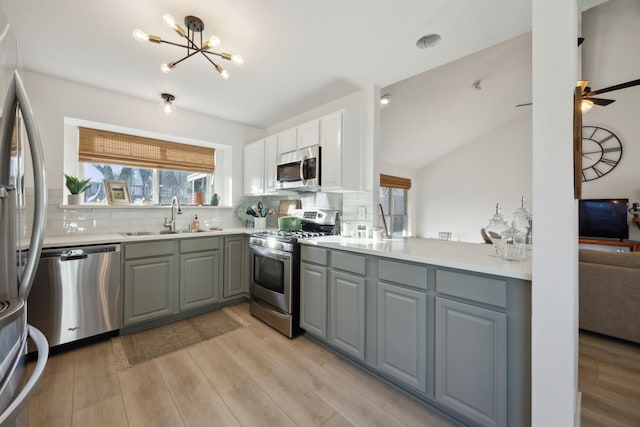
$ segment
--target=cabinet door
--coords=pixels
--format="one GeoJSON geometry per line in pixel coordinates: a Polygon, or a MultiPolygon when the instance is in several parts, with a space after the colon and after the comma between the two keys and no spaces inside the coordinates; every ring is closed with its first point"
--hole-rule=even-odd
{"type": "Polygon", "coordinates": [[[426,336],[427,332],[426,317],[426,293],[380,282],[378,286],[378,368],[406,384],[422,392],[426,392],[426,336]]]}
{"type": "Polygon", "coordinates": [[[320,138],[319,121],[320,120],[316,119],[309,122],[303,124],[297,127],[297,149],[306,148],[320,143],[320,138]]]}
{"type": "Polygon", "coordinates": [[[277,154],[279,155],[284,153],[291,152],[296,150],[296,129],[294,128],[282,132],[277,135],[277,154]]]}
{"type": "Polygon", "coordinates": [[[366,283],[363,277],[340,272],[332,271],[330,285],[330,343],[363,361],[365,354],[365,297],[366,283]]]}
{"type": "Polygon", "coordinates": [[[180,258],[180,310],[182,311],[214,303],[218,300],[219,274],[219,251],[208,251],[181,255],[180,258]]]}
{"type": "Polygon", "coordinates": [[[174,270],[175,258],[171,256],[156,257],[157,258],[128,261],[124,262],[124,326],[168,316],[174,313],[174,270]]]}
{"type": "Polygon", "coordinates": [[[505,426],[507,418],[507,349],[506,345],[507,323],[506,314],[442,298],[436,296],[436,317],[435,392],[436,400],[484,425],[491,426],[505,426]]]}
{"type": "Polygon", "coordinates": [[[313,265],[305,263],[301,263],[300,316],[300,326],[309,333],[326,340],[327,336],[327,268],[313,265]]]}
{"type": "Polygon", "coordinates": [[[342,144],[342,112],[338,112],[324,117],[320,119],[320,131],[321,137],[320,144],[322,152],[321,175],[321,184],[323,189],[339,189],[342,185],[342,171],[343,167],[342,144]]]}
{"type": "Polygon", "coordinates": [[[265,144],[264,139],[253,143],[249,144],[244,147],[244,194],[250,195],[253,194],[262,194],[264,191],[264,170],[265,144]]]}
{"type": "Polygon", "coordinates": [[[276,174],[277,156],[277,136],[272,136],[265,139],[264,158],[265,192],[270,193],[276,192],[276,182],[277,178],[276,174]]]}
{"type": "Polygon", "coordinates": [[[225,237],[224,242],[224,270],[223,293],[223,297],[226,298],[241,294],[245,292],[247,279],[247,271],[244,267],[244,256],[246,252],[244,247],[249,245],[243,236],[237,237],[225,237]]]}

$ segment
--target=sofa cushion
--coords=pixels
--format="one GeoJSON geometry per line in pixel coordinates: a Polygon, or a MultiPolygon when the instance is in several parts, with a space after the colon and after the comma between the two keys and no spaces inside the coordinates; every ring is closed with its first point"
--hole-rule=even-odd
{"type": "Polygon", "coordinates": [[[579,261],[583,262],[630,268],[640,269],[640,252],[622,252],[602,251],[586,249],[579,249],[579,261]]]}

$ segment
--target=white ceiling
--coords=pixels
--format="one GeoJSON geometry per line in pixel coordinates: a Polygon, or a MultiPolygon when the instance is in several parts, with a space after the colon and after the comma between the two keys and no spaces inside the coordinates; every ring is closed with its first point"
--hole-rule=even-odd
{"type": "MultiPolygon", "coordinates": [[[[387,163],[417,169],[470,142],[475,140],[502,125],[524,114],[531,115],[531,107],[516,107],[514,105],[531,102],[532,83],[531,32],[381,89],[381,93],[391,95],[391,103],[381,107],[381,159],[387,163]]],[[[531,134],[521,136],[531,139],[531,134]]]]}
{"type": "Polygon", "coordinates": [[[323,0],[194,0],[187,2],[164,0],[119,0],[97,1],[65,0],[2,0],[2,6],[18,37],[25,68],[156,102],[163,91],[174,94],[179,108],[265,128],[300,113],[369,85],[383,87],[530,31],[530,0],[323,0]],[[131,34],[137,28],[177,43],[181,39],[160,19],[164,13],[171,13],[180,24],[186,15],[198,15],[205,23],[204,38],[214,33],[222,39],[221,50],[242,54],[246,62],[240,67],[226,61],[222,64],[231,74],[230,80],[223,80],[202,56],[191,57],[166,76],[158,69],[161,63],[180,58],[184,51],[177,47],[136,42],[131,34]],[[437,47],[421,50],[415,44],[418,38],[428,33],[439,33],[443,39],[437,47]]]}

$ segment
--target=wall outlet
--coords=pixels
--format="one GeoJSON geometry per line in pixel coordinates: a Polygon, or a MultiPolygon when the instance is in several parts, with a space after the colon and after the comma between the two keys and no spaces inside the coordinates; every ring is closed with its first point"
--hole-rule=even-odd
{"type": "Polygon", "coordinates": [[[365,220],[366,218],[366,208],[365,206],[362,206],[358,207],[358,219],[361,220],[365,220]]]}

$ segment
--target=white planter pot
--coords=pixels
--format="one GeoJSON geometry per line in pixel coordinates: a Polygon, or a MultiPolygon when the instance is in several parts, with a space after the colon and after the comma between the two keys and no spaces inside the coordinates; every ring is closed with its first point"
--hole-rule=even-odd
{"type": "Polygon", "coordinates": [[[83,203],[83,194],[69,194],[67,204],[70,205],[79,205],[83,203]]]}

